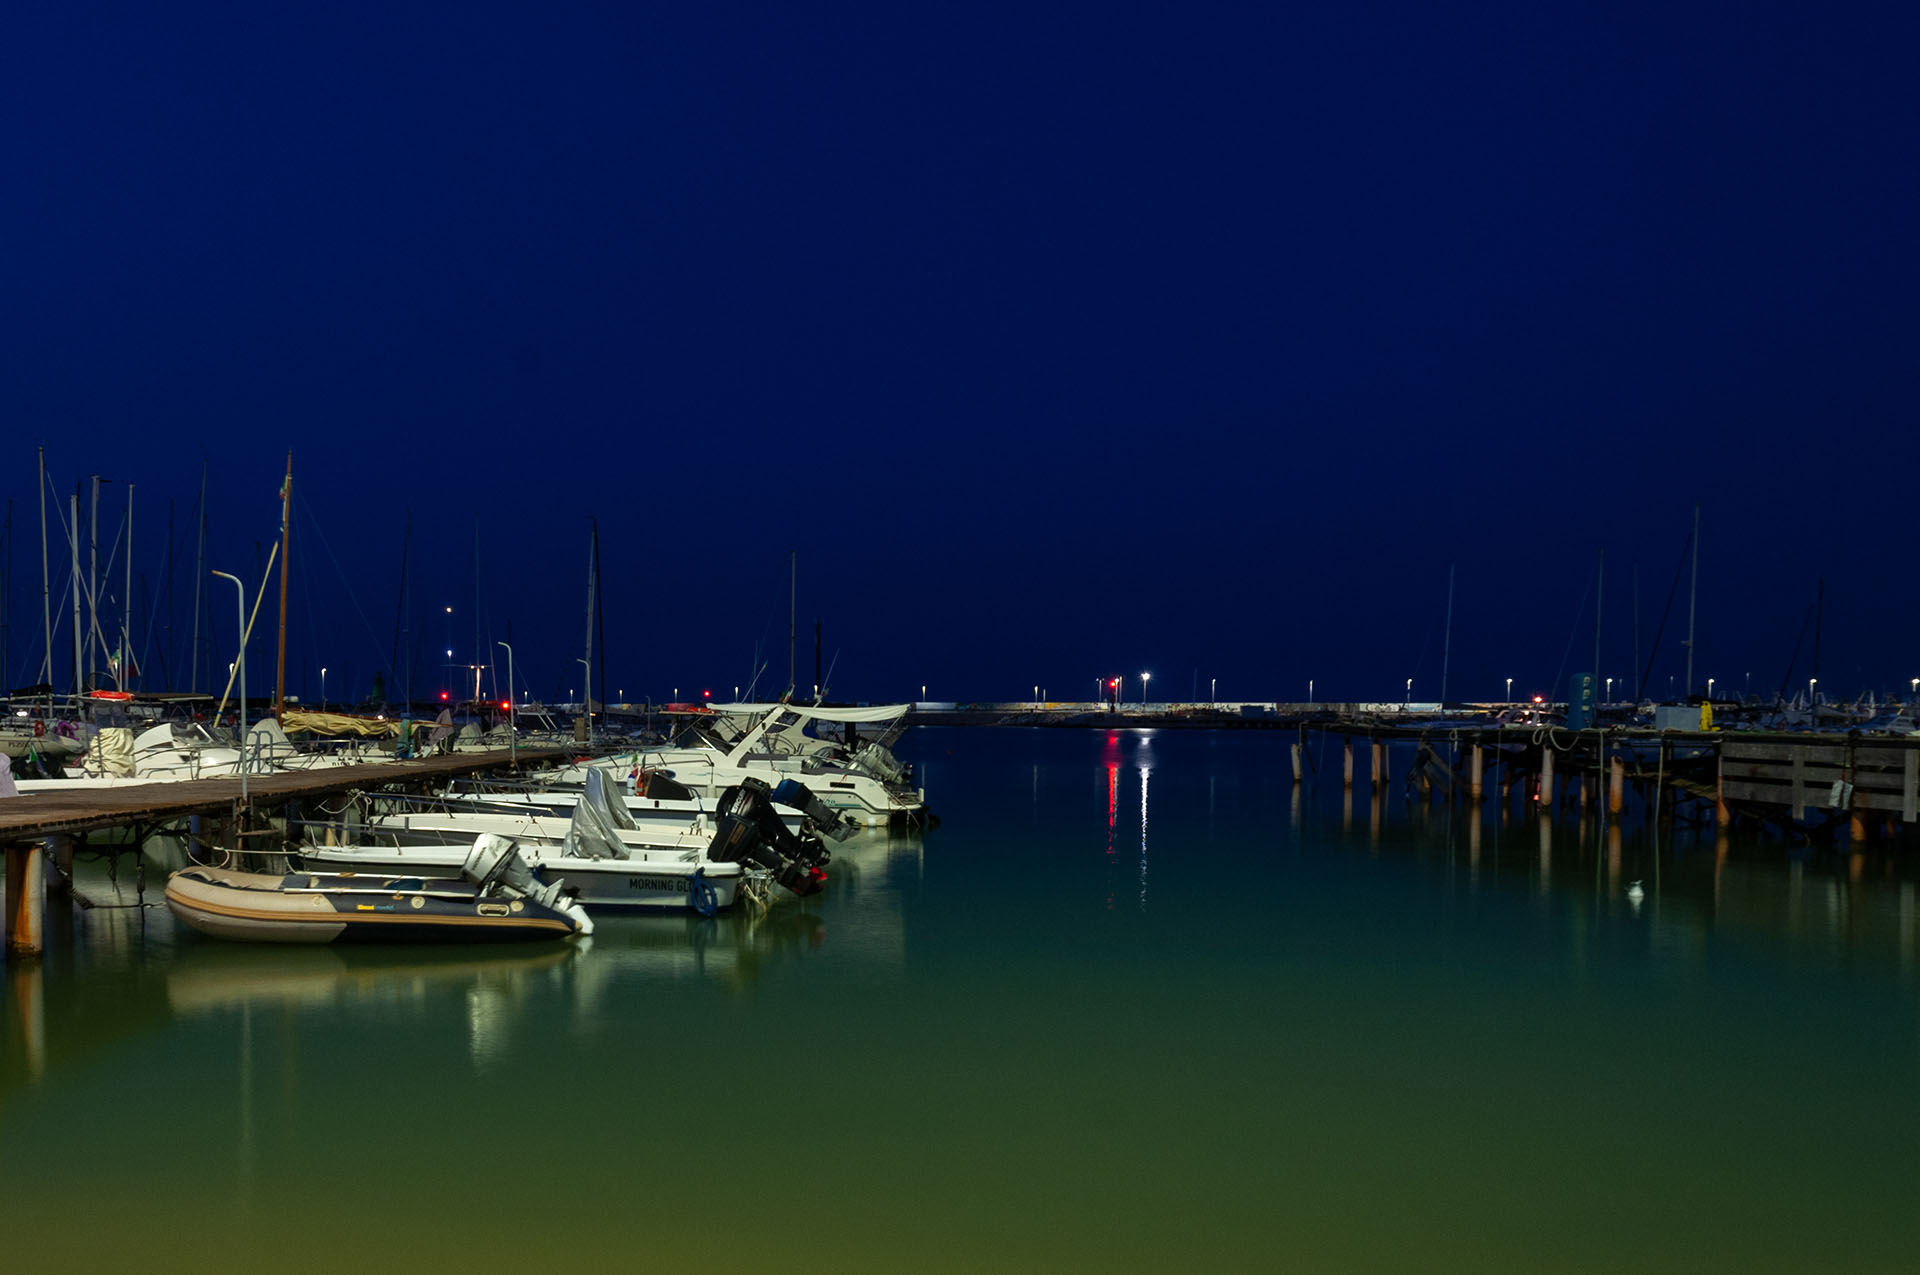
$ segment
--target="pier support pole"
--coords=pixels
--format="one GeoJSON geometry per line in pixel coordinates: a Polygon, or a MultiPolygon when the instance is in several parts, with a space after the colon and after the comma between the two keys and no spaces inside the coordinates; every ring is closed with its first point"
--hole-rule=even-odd
{"type": "Polygon", "coordinates": [[[1611,769],[1608,792],[1608,812],[1617,816],[1622,810],[1625,767],[1623,759],[1617,755],[1611,759],[1611,769]]]}
{"type": "Polygon", "coordinates": [[[1549,743],[1543,747],[1539,783],[1539,804],[1543,813],[1551,813],[1555,800],[1554,785],[1554,751],[1549,743]]]}
{"type": "Polygon", "coordinates": [[[1723,836],[1730,823],[1730,812],[1726,804],[1725,793],[1725,760],[1723,751],[1716,756],[1715,821],[1716,828],[1723,836]]]}
{"type": "Polygon", "coordinates": [[[10,954],[39,955],[44,949],[45,852],[40,843],[10,848],[6,851],[5,944],[10,954]]]}
{"type": "Polygon", "coordinates": [[[1376,793],[1384,790],[1388,779],[1386,768],[1386,747],[1383,741],[1375,740],[1370,743],[1370,776],[1373,789],[1376,793]]]}
{"type": "Polygon", "coordinates": [[[1469,794],[1476,803],[1481,799],[1483,790],[1483,749],[1476,743],[1469,746],[1469,794]]]}
{"type": "Polygon", "coordinates": [[[1353,788],[1354,768],[1353,741],[1349,735],[1343,738],[1343,788],[1349,791],[1353,788]]]}
{"type": "Polygon", "coordinates": [[[1293,782],[1297,785],[1303,781],[1302,759],[1302,746],[1298,741],[1290,744],[1292,773],[1293,782]]]}

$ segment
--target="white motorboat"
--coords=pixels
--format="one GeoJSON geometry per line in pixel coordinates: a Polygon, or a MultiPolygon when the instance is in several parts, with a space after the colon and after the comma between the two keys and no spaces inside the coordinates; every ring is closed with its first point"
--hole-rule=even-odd
{"type": "MultiPolygon", "coordinates": [[[[634,765],[617,785],[617,794],[637,828],[695,832],[710,836],[715,798],[697,794],[660,771],[644,772],[634,765]]],[[[444,792],[431,800],[439,809],[569,818],[582,798],[585,784],[514,786],[483,780],[454,780],[444,792]]],[[[797,836],[811,829],[839,839],[852,830],[837,813],[819,804],[810,812],[782,803],[780,794],[775,794],[775,810],[789,831],[797,836]]],[[[617,770],[582,767],[586,779],[605,779],[609,801],[616,795],[617,770]]],[[[801,801],[804,788],[791,793],[801,801]]]]}
{"type": "Polygon", "coordinates": [[[298,853],[304,863],[334,871],[404,872],[437,877],[457,873],[466,853],[462,844],[485,832],[513,839],[525,861],[543,876],[562,875],[583,906],[693,911],[708,915],[732,906],[749,880],[772,880],[801,895],[823,888],[828,854],[815,836],[790,833],[761,786],[729,791],[714,814],[710,830],[657,832],[633,826],[622,805],[610,798],[606,779],[593,775],[570,820],[537,815],[472,812],[395,815],[348,827],[349,844],[305,844],[298,853]]]}
{"type": "Polygon", "coordinates": [[[777,704],[716,706],[712,712],[695,715],[696,745],[643,750],[570,766],[550,775],[557,782],[579,782],[589,769],[660,771],[698,794],[715,795],[750,778],[776,789],[783,780],[796,780],[826,807],[863,826],[925,822],[925,792],[914,785],[910,767],[901,764],[886,745],[902,728],[908,705],[845,708],[777,704]],[[823,727],[841,727],[838,740],[807,732],[823,727]],[[861,735],[861,726],[880,727],[878,739],[861,735]]]}

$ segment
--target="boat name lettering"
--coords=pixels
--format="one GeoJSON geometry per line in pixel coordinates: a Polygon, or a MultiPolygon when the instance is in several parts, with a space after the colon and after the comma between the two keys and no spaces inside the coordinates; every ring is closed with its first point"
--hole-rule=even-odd
{"type": "Polygon", "coordinates": [[[687,880],[683,878],[639,877],[630,877],[628,883],[630,888],[686,892],[688,888],[687,880]]]}

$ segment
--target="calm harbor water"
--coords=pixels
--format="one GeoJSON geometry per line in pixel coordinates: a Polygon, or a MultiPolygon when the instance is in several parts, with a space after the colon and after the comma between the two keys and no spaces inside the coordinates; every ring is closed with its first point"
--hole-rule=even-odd
{"type": "MultiPolygon", "coordinates": [[[[766,1262],[781,1270],[1910,1270],[1919,1233],[1920,1031],[1914,877],[1896,857],[1790,856],[1784,846],[1693,835],[1659,847],[1637,826],[1613,843],[1591,822],[1452,812],[1289,783],[1286,735],[918,730],[905,740],[945,824],[924,836],[864,834],[837,851],[829,892],[755,918],[606,918],[586,949],[284,950],[223,944],[177,929],[163,909],[99,908],[59,922],[43,963],[7,965],[0,1028],[0,1181],[9,1268],[307,1269],[407,1261],[429,1270],[524,1261],[766,1262]]],[[[83,863],[82,885],[100,901],[133,901],[131,864],[83,863]]]]}

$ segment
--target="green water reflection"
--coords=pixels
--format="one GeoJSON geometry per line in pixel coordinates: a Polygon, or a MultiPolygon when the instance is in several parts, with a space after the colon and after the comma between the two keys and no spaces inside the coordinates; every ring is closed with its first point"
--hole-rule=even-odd
{"type": "Polygon", "coordinates": [[[163,1269],[318,1268],[358,1259],[441,1269],[519,1261],[769,1262],[784,1270],[1906,1270],[1910,1265],[1920,1047],[1914,988],[1914,880],[1896,855],[1791,857],[1781,845],[1716,841],[1709,829],[1609,834],[1594,820],[1461,812],[1289,783],[1284,741],[1248,736],[924,731],[908,738],[946,822],[924,838],[865,834],[837,853],[829,892],[758,918],[609,918],[585,949],[403,951],[247,949],[176,931],[164,912],[96,909],[61,921],[45,963],[8,966],[0,1054],[0,1191],[10,1204],[9,1251],[50,1270],[125,1260],[163,1269]]]}

